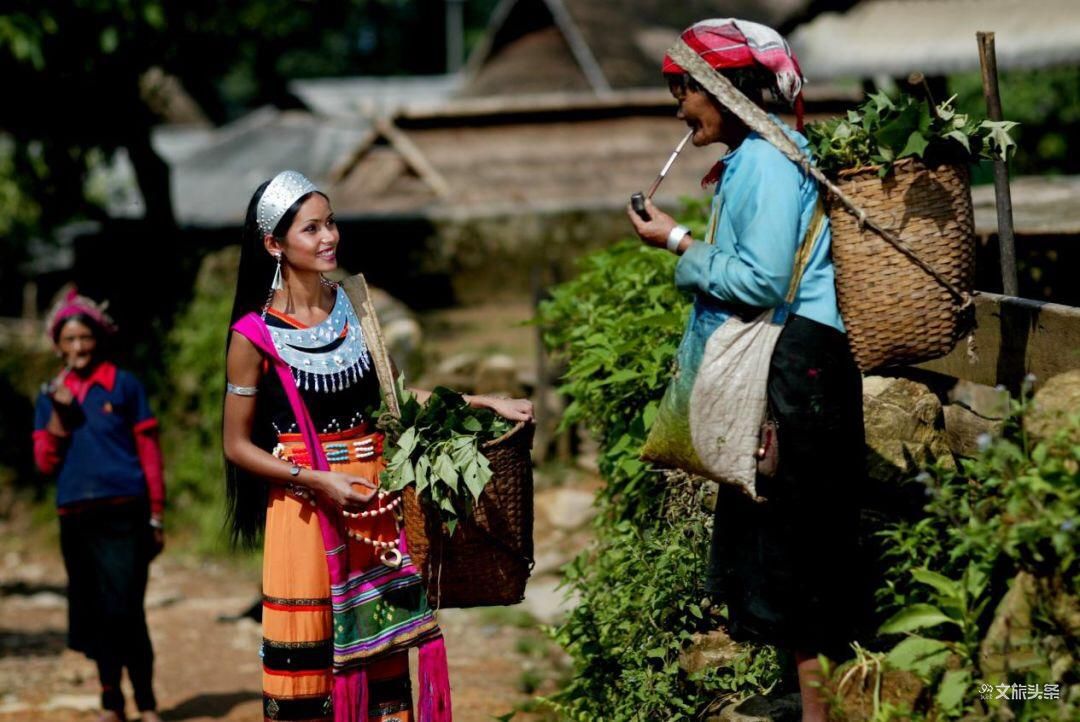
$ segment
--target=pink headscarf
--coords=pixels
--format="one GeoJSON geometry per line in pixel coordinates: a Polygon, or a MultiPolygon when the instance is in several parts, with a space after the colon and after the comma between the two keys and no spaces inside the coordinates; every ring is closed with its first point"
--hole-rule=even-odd
{"type": "Polygon", "coordinates": [[[72,287],[50,312],[46,319],[46,332],[50,341],[54,341],[57,331],[65,321],[75,316],[84,315],[93,321],[107,334],[114,334],[117,329],[115,322],[106,312],[107,302],[99,304],[87,297],[79,295],[76,288],[72,287]]]}
{"type": "MultiPolygon", "coordinates": [[[[777,89],[782,97],[794,106],[798,130],[803,130],[803,101],[801,89],[804,80],[797,59],[787,42],[773,29],[758,23],[728,18],[702,20],[686,29],[680,36],[683,41],[715,69],[735,69],[759,65],[775,74],[777,89]]],[[[665,54],[662,69],[663,74],[680,74],[687,72],[665,54]]]]}

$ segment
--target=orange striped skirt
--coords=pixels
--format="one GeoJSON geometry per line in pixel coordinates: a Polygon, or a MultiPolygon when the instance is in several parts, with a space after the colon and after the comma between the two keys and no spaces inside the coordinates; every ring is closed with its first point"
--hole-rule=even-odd
{"type": "MultiPolygon", "coordinates": [[[[264,718],[271,720],[332,720],[332,651],[330,582],[321,532],[315,508],[308,498],[277,484],[270,489],[266,519],[263,570],[263,678],[264,718]]],[[[411,722],[413,718],[407,652],[400,652],[368,665],[369,715],[372,722],[411,722]]],[[[368,433],[365,426],[343,432],[319,435],[332,470],[376,481],[384,463],[381,453],[381,435],[368,433]]],[[[349,538],[350,569],[371,569],[381,564],[375,546],[361,539],[385,542],[398,539],[398,525],[393,511],[347,520],[347,526],[362,539],[349,538]]],[[[307,468],[311,466],[300,434],[282,434],[275,455],[307,468]]],[[[368,509],[375,510],[386,503],[375,498],[368,509]]]]}

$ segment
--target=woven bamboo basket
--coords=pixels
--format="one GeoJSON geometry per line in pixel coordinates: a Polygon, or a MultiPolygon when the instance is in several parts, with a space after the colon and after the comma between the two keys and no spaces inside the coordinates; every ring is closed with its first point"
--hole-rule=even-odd
{"type": "Polygon", "coordinates": [[[533,482],[531,450],[535,426],[520,422],[506,434],[483,445],[481,451],[490,463],[493,476],[481,494],[472,516],[461,521],[451,537],[437,510],[417,498],[414,486],[406,487],[403,495],[404,521],[409,553],[424,577],[431,604],[438,608],[510,605],[520,602],[533,567],[533,482]]]}
{"type": "MultiPolygon", "coordinates": [[[[870,229],[860,227],[858,220],[833,198],[827,205],[832,229],[832,251],[835,264],[837,297],[853,354],[862,372],[885,366],[916,363],[944,356],[974,325],[973,308],[965,308],[946,288],[870,229]]],[[[900,237],[901,241],[926,263],[961,290],[970,293],[974,282],[975,239],[968,167],[950,164],[931,168],[912,158],[896,163],[890,175],[879,179],[876,167],[841,173],[837,186],[871,217],[900,237]]]]}

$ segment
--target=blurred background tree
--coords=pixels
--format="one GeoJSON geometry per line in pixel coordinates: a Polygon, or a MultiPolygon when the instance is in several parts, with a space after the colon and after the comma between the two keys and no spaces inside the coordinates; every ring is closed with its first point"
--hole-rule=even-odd
{"type": "MultiPolygon", "coordinates": [[[[1061,67],[1049,69],[1001,72],[999,79],[1004,116],[1021,124],[1011,132],[1017,143],[1016,153],[1010,164],[1010,171],[1013,175],[1080,174],[1080,67],[1061,67]]],[[[958,94],[957,105],[959,111],[982,117],[987,112],[979,73],[955,75],[949,79],[950,92],[958,94]]],[[[984,182],[992,182],[992,171],[984,168],[985,176],[984,182]]]]}
{"type": "MultiPolygon", "coordinates": [[[[0,106],[0,131],[8,136],[0,145],[0,210],[5,211],[0,232],[6,262],[0,272],[0,286],[5,286],[25,256],[25,238],[36,235],[47,239],[57,227],[78,219],[106,220],[100,201],[87,188],[87,175],[95,164],[107,162],[120,147],[127,150],[144,201],[148,226],[166,234],[175,228],[167,166],[151,144],[151,131],[167,111],[155,97],[154,78],[176,77],[210,123],[220,125],[266,103],[288,108],[297,102],[287,93],[287,81],[292,78],[355,75],[434,74],[445,68],[445,3],[440,0],[248,0],[226,3],[196,0],[11,0],[0,17],[0,73],[5,79],[8,101],[0,106]]],[[[472,0],[465,6],[466,40],[477,38],[496,0],[472,0]]],[[[12,299],[0,299],[9,309],[12,299]]]]}

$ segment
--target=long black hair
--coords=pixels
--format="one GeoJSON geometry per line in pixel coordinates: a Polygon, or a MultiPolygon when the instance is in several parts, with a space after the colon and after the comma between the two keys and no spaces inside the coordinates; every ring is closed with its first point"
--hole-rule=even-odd
{"type": "MultiPolygon", "coordinates": [[[[236,289],[226,344],[226,356],[232,337],[231,326],[249,312],[261,312],[267,301],[276,262],[266,250],[263,235],[257,224],[257,205],[271,180],[267,180],[258,187],[248,205],[243,231],[236,289]]],[[[226,459],[227,524],[232,545],[246,548],[255,547],[264,524],[268,489],[266,481],[237,467],[226,459]]],[[[269,451],[277,441],[271,427],[269,409],[261,402],[262,394],[257,394],[255,416],[252,432],[252,442],[269,451]]],[[[302,196],[293,203],[275,226],[273,236],[280,240],[284,238],[301,206],[314,192],[326,196],[316,190],[302,196]]],[[[276,379],[264,378],[259,384],[277,383],[276,379]]]]}

